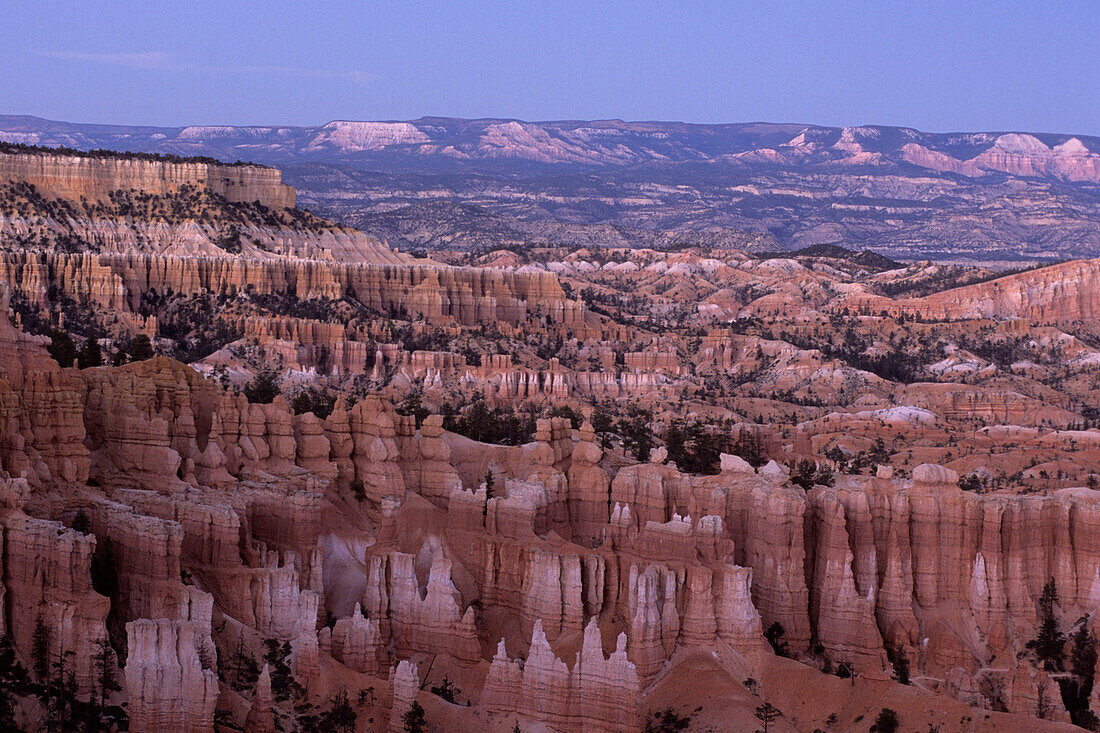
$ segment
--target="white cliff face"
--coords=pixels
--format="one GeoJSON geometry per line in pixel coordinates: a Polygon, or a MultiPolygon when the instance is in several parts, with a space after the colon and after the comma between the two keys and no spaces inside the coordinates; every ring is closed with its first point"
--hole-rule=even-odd
{"type": "Polygon", "coordinates": [[[323,126],[304,149],[314,150],[330,145],[345,151],[379,150],[396,145],[409,145],[428,142],[429,138],[412,123],[404,122],[377,122],[333,121],[323,126]]]}

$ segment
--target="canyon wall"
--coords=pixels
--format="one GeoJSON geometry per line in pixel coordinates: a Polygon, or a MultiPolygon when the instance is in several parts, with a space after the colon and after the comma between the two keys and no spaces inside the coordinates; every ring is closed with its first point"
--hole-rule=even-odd
{"type": "Polygon", "coordinates": [[[117,190],[137,190],[155,194],[171,193],[188,184],[204,187],[232,202],[257,202],[271,209],[294,208],[296,191],[283,183],[279,169],[255,165],[226,165],[203,162],[174,162],[121,157],[99,157],[35,153],[0,153],[0,180],[26,182],[36,187],[41,195],[78,201],[82,198],[92,201],[105,200],[110,192],[117,190]]]}
{"type": "Polygon", "coordinates": [[[498,323],[515,324],[542,319],[561,328],[584,327],[584,305],[579,301],[567,299],[556,277],[550,273],[514,273],[488,269],[422,265],[358,264],[311,260],[286,260],[166,256],[146,254],[118,255],[6,252],[0,258],[0,278],[34,304],[46,301],[51,286],[77,300],[88,299],[110,310],[136,312],[143,294],[150,292],[188,294],[246,291],[262,295],[277,295],[300,300],[353,298],[378,313],[407,312],[435,323],[450,321],[464,325],[498,323]]]}
{"type": "Polygon", "coordinates": [[[1100,316],[1100,260],[1075,260],[974,285],[946,290],[915,300],[898,301],[894,309],[929,319],[987,318],[1001,319],[1022,318],[1034,323],[1067,323],[1077,321],[1093,321],[1100,316]]]}

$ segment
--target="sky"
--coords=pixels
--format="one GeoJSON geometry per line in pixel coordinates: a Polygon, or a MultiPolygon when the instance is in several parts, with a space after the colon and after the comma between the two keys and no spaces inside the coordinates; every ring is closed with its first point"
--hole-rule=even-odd
{"type": "Polygon", "coordinates": [[[334,119],[411,119],[427,115],[477,118],[670,120],[711,123],[751,121],[904,125],[928,131],[1019,130],[1100,135],[1100,4],[1097,0],[907,1],[700,2],[527,0],[507,2],[339,2],[123,0],[115,2],[5,2],[0,29],[0,114],[30,114],[64,121],[175,126],[190,124],[321,124],[334,119]]]}

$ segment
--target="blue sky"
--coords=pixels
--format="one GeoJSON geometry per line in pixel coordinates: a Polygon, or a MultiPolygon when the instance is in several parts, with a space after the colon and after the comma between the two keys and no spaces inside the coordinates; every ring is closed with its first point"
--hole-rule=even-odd
{"type": "Polygon", "coordinates": [[[1100,134],[1100,2],[1089,0],[910,2],[782,2],[570,2],[328,2],[86,2],[41,2],[6,7],[0,27],[0,113],[23,113],[70,121],[145,124],[320,124],[333,119],[408,119],[423,115],[515,117],[528,120],[616,118],[724,122],[760,120],[828,124],[899,124],[927,130],[1024,130],[1100,134]]]}

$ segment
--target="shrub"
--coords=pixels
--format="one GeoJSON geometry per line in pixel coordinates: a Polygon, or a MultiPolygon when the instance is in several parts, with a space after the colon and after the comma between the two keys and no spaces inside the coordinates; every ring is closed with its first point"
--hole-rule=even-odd
{"type": "Polygon", "coordinates": [[[456,696],[462,692],[445,676],[439,685],[431,686],[430,692],[448,702],[454,704],[456,703],[456,696]]]}
{"type": "Polygon", "coordinates": [[[773,622],[765,632],[765,637],[777,655],[785,657],[789,656],[788,646],[784,639],[785,633],[784,627],[778,622],[773,622]]]}
{"type": "Polygon", "coordinates": [[[418,701],[414,700],[410,708],[406,713],[402,715],[402,720],[405,733],[424,733],[427,729],[427,721],[425,711],[418,701]]]}
{"type": "Polygon", "coordinates": [[[131,340],[129,350],[131,361],[140,361],[152,358],[155,354],[150,340],[148,336],[144,334],[138,334],[131,340]]]}
{"type": "Polygon", "coordinates": [[[334,408],[336,400],[335,395],[315,387],[310,387],[297,393],[291,402],[291,406],[295,414],[299,415],[310,412],[323,421],[331,414],[334,408]]]}
{"type": "Polygon", "coordinates": [[[72,367],[74,362],[78,357],[78,353],[74,343],[69,335],[63,331],[56,331],[51,334],[51,344],[47,347],[49,355],[63,367],[72,367]]]}
{"type": "Polygon", "coordinates": [[[653,713],[650,717],[646,724],[645,733],[668,733],[674,731],[686,730],[690,725],[691,720],[690,716],[683,716],[676,712],[670,707],[663,710],[653,713]]]}
{"type": "Polygon", "coordinates": [[[249,402],[256,404],[270,404],[280,392],[280,379],[274,367],[265,367],[256,373],[252,381],[245,387],[244,392],[249,402]]]}
{"type": "Polygon", "coordinates": [[[102,352],[98,340],[93,337],[89,337],[80,351],[77,356],[78,368],[83,369],[101,366],[103,362],[102,352]]]}
{"type": "Polygon", "coordinates": [[[887,708],[882,708],[876,719],[872,729],[878,733],[896,733],[900,725],[900,721],[897,713],[893,709],[887,708]]]}

